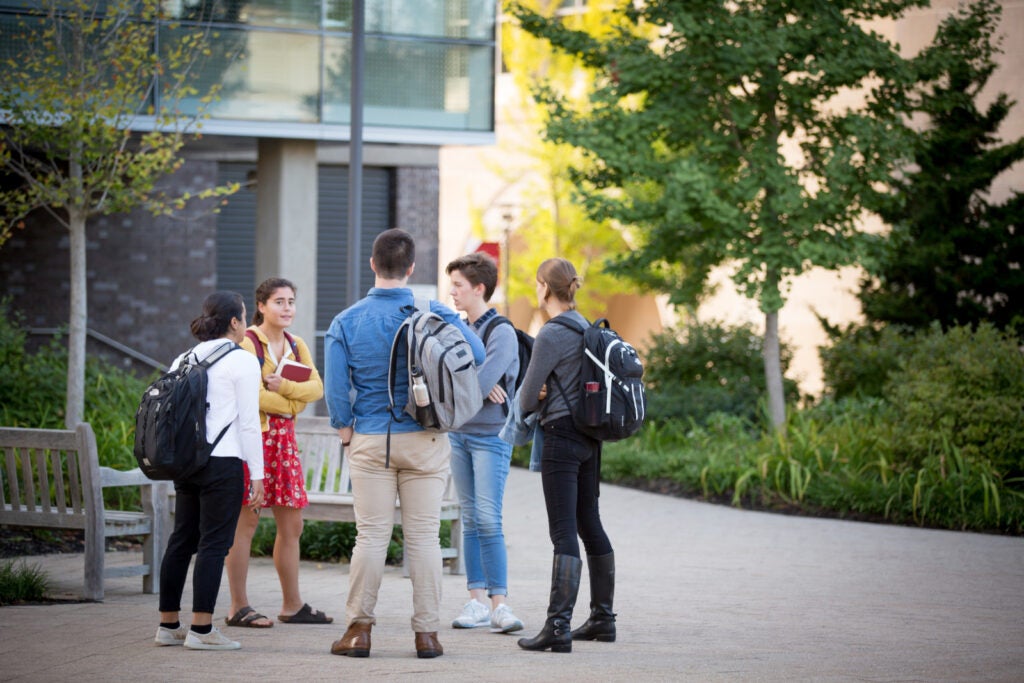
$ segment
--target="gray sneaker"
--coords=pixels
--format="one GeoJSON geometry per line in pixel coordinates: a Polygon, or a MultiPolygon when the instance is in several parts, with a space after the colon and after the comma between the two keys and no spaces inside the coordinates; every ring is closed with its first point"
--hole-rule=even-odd
{"type": "Polygon", "coordinates": [[[452,623],[452,627],[466,629],[489,625],[490,617],[490,610],[488,606],[480,602],[475,599],[471,599],[463,608],[462,612],[452,623]]]}
{"type": "Polygon", "coordinates": [[[201,634],[189,629],[184,642],[184,647],[196,650],[233,650],[241,648],[240,642],[230,640],[226,637],[214,626],[209,634],[201,634]]]}
{"type": "Polygon", "coordinates": [[[492,611],[490,619],[491,633],[510,633],[524,629],[523,623],[515,616],[510,608],[505,604],[501,604],[492,611]]]}
{"type": "Polygon", "coordinates": [[[182,624],[176,629],[169,629],[162,626],[158,627],[154,640],[157,646],[180,646],[184,644],[189,629],[187,625],[182,624]]]}

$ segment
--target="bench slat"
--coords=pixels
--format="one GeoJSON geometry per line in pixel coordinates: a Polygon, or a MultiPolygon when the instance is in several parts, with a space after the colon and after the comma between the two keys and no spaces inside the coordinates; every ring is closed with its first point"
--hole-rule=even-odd
{"type": "MultiPolygon", "coordinates": [[[[300,417],[296,418],[295,432],[307,485],[308,507],[303,510],[303,518],[311,520],[334,522],[355,522],[348,457],[344,456],[337,431],[330,426],[329,419],[324,417],[300,417]]],[[[450,561],[450,571],[454,574],[464,574],[464,559],[462,555],[461,510],[450,473],[440,511],[440,519],[452,521],[452,547],[442,549],[442,557],[450,561]]],[[[401,507],[396,498],[394,524],[401,524],[401,507]]]]}
{"type": "Polygon", "coordinates": [[[159,569],[169,532],[168,483],[147,481],[140,471],[123,472],[99,466],[94,433],[88,424],[82,423],[74,430],[55,430],[0,427],[0,448],[4,449],[0,463],[0,523],[21,526],[83,530],[85,534],[85,563],[83,597],[92,600],[103,600],[103,577],[143,575],[143,592],[153,593],[159,586],[159,569]],[[105,572],[105,538],[116,536],[144,536],[143,564],[132,567],[117,567],[105,572]],[[144,512],[104,510],[102,491],[104,486],[141,486],[144,512]]]}

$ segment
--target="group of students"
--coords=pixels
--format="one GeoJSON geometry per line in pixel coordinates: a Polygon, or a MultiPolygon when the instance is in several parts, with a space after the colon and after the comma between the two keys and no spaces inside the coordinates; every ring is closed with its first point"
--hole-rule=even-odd
{"type": "MultiPolygon", "coordinates": [[[[286,332],[295,313],[295,286],[277,277],[259,285],[252,325],[247,328],[245,305],[240,294],[220,291],[209,296],[191,330],[200,343],[192,350],[201,361],[225,343],[238,344],[250,353],[230,353],[209,369],[207,432],[227,429],[204,470],[176,483],[175,525],[162,565],[156,644],[212,650],[236,649],[241,646],[212,625],[222,572],[227,567],[231,601],[227,625],[268,629],[275,624],[249,604],[245,586],[251,541],[262,508],[271,507],[277,526],[273,557],[283,593],[279,622],[326,624],[334,620],[301,600],[298,582],[299,546],[306,497],[293,420],[308,403],[325,396],[332,426],[336,428],[349,463],[357,530],[350,568],[345,633],[330,646],[334,655],[369,657],[374,613],[392,531],[395,498],[400,500],[406,561],[413,588],[412,626],[416,656],[430,659],[444,654],[438,638],[441,596],[440,505],[450,470],[460,499],[469,600],[451,624],[455,629],[488,626],[494,633],[514,633],[525,627],[508,606],[507,556],[502,525],[503,496],[513,447],[498,436],[509,414],[538,414],[543,436],[541,475],[553,554],[550,597],[545,624],[536,636],[517,641],[522,649],[570,652],[573,640],[615,641],[614,554],[600,519],[598,503],[600,443],[573,427],[571,397],[547,388],[553,374],[572,387],[581,374],[580,336],[565,326],[545,324],[539,331],[519,391],[514,390],[519,361],[514,327],[504,324],[488,302],[496,287],[497,267],[489,256],[471,253],[447,265],[455,311],[434,300],[430,309],[460,330],[471,347],[485,401],[477,416],[448,435],[424,430],[408,413],[390,410],[388,375],[392,338],[415,304],[408,282],[415,268],[415,242],[404,230],[384,230],[374,241],[370,263],[376,281],[365,297],[335,316],[325,338],[324,380],[318,375],[306,343],[286,332]],[[587,554],[591,595],[589,618],[575,631],[569,627],[582,575],[581,538],[587,554]],[[277,365],[287,357],[313,368],[308,381],[294,382],[277,375],[277,365]],[[186,573],[194,554],[192,624],[179,621],[186,573]]],[[[587,325],[574,303],[581,280],[569,260],[552,257],[537,268],[537,304],[548,317],[566,316],[587,325]]]]}

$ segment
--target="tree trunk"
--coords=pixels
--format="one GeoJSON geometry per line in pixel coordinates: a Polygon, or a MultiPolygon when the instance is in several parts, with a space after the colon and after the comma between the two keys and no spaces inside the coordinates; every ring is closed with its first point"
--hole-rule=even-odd
{"type": "Polygon", "coordinates": [[[763,355],[768,401],[769,414],[774,428],[779,431],[784,427],[786,419],[786,411],[780,355],[780,347],[778,327],[778,311],[765,313],[766,319],[763,355]]]}
{"type": "Polygon", "coordinates": [[[86,222],[85,213],[80,210],[70,209],[68,224],[70,235],[70,303],[65,424],[68,429],[74,429],[77,424],[83,420],[84,408],[87,308],[86,249],[86,222]]]}

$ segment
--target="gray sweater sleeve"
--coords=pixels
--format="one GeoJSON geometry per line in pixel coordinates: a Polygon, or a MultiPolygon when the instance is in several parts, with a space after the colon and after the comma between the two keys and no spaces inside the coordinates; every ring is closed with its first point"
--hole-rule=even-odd
{"type": "MultiPolygon", "coordinates": [[[[571,414],[571,407],[576,401],[581,368],[583,337],[579,332],[549,320],[536,335],[530,363],[519,392],[520,406],[524,414],[544,410],[541,423],[547,423],[557,418],[571,414]],[[544,407],[538,398],[539,390],[546,383],[548,389],[544,407]],[[557,375],[558,381],[565,390],[565,396],[560,392],[552,374],[557,375]]],[[[580,313],[573,310],[562,314],[569,317],[584,327],[590,324],[580,313]]]]}

